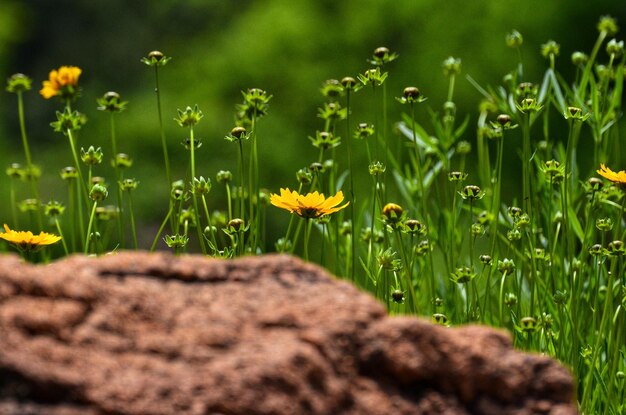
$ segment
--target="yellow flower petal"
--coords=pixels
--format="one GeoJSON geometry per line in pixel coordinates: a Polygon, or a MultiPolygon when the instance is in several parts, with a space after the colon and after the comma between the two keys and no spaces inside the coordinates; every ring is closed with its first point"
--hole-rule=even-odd
{"type": "Polygon", "coordinates": [[[35,235],[30,231],[16,231],[9,228],[7,224],[4,224],[5,233],[0,233],[0,238],[5,240],[8,242],[13,244],[20,249],[25,250],[33,250],[45,245],[49,245],[57,242],[61,240],[61,237],[53,234],[49,234],[41,231],[39,235],[35,235]]]}
{"type": "Polygon", "coordinates": [[[338,206],[344,199],[343,193],[340,191],[335,195],[326,199],[324,195],[316,191],[305,195],[301,195],[296,192],[280,188],[280,196],[276,194],[270,194],[270,203],[275,206],[289,211],[305,218],[317,218],[321,216],[336,212],[346,207],[350,203],[348,202],[342,206],[338,206]]]}

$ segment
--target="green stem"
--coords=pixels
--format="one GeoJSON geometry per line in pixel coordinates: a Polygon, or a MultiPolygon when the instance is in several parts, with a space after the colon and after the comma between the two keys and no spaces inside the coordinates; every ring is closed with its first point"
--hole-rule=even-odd
{"type": "Polygon", "coordinates": [[[158,69],[158,65],[155,65],[155,91],[157,99],[157,106],[159,123],[160,133],[165,163],[166,175],[168,182],[168,188],[172,182],[172,177],[170,167],[170,163],[168,153],[167,144],[163,122],[161,101],[159,83],[158,69]]]}
{"type": "MultiPolygon", "coordinates": [[[[239,153],[240,157],[239,160],[240,182],[240,190],[238,196],[240,200],[240,210],[239,214],[241,219],[245,221],[245,216],[244,212],[245,208],[244,187],[244,174],[245,176],[244,167],[244,162],[243,145],[241,140],[238,140],[239,146],[239,153]]],[[[250,188],[249,193],[249,197],[251,197],[250,188]]],[[[249,185],[250,187],[250,182],[249,185]]]]}
{"type": "Polygon", "coordinates": [[[352,141],[353,139],[350,133],[350,91],[349,88],[346,92],[346,106],[347,110],[346,115],[346,137],[348,158],[349,170],[349,188],[348,190],[351,202],[349,206],[351,225],[351,235],[349,243],[350,243],[351,257],[349,262],[350,266],[349,276],[351,281],[354,281],[354,275],[356,262],[356,253],[355,234],[356,218],[354,214],[354,207],[356,203],[354,188],[354,173],[352,157],[352,141]]]}
{"type": "Polygon", "coordinates": [[[86,184],[83,177],[77,153],[73,135],[71,130],[67,129],[67,134],[71,149],[75,165],[76,170],[78,174],[78,179],[80,183],[80,188],[79,192],[81,192],[83,201],[80,201],[81,197],[77,196],[76,201],[78,214],[79,228],[80,235],[84,235],[83,205],[84,201],[86,207],[89,203],[89,192],[86,184]]]}
{"type": "Polygon", "coordinates": [[[426,195],[423,181],[421,165],[421,160],[418,147],[416,133],[416,127],[414,103],[410,103],[411,110],[412,124],[413,142],[416,154],[416,171],[420,195],[420,205],[422,216],[427,226],[426,239],[429,247],[428,251],[429,271],[429,288],[430,300],[433,308],[432,310],[434,314],[436,311],[434,299],[436,296],[434,266],[431,243],[430,232],[431,224],[426,205],[426,195]]]}
{"type": "Polygon", "coordinates": [[[156,248],[157,243],[172,213],[174,208],[174,204],[170,204],[170,208],[162,223],[159,228],[151,246],[150,251],[150,252],[154,252],[156,248]]]}
{"type": "Polygon", "coordinates": [[[131,225],[131,229],[133,240],[135,250],[136,249],[138,248],[138,244],[136,231],[136,227],[135,223],[133,206],[131,193],[129,190],[128,195],[128,201],[130,217],[131,225]]]}
{"type": "Polygon", "coordinates": [[[588,402],[592,391],[592,385],[595,378],[596,364],[601,353],[600,351],[603,341],[606,341],[604,334],[611,315],[613,311],[613,280],[617,265],[618,259],[613,256],[611,263],[611,269],[607,278],[607,290],[605,296],[605,303],[603,308],[601,324],[594,343],[591,361],[589,367],[589,372],[585,380],[585,384],[580,406],[585,413],[592,412],[588,402]]]}
{"type": "Polygon", "coordinates": [[[412,313],[418,314],[417,299],[413,284],[411,270],[411,265],[408,257],[406,254],[405,248],[401,238],[400,231],[396,229],[394,232],[396,236],[397,243],[400,249],[401,255],[403,259],[405,270],[404,274],[406,277],[406,284],[409,291],[409,297],[410,301],[409,308],[412,313]]]}
{"type": "Polygon", "coordinates": [[[211,237],[211,241],[215,249],[217,250],[217,243],[215,235],[213,228],[210,214],[208,208],[205,195],[203,193],[201,197],[202,198],[203,206],[206,215],[211,237]]]}
{"type": "Polygon", "coordinates": [[[309,260],[308,249],[309,245],[310,229],[310,225],[311,223],[309,218],[305,218],[305,224],[304,245],[304,258],[307,262],[309,260]]]}
{"type": "Polygon", "coordinates": [[[124,248],[126,240],[124,224],[123,195],[121,186],[122,176],[121,168],[117,164],[117,150],[115,122],[115,112],[110,112],[110,129],[112,152],[112,163],[115,171],[117,191],[117,201],[118,213],[117,217],[118,235],[121,247],[124,248]]]}
{"type": "Polygon", "coordinates": [[[63,234],[58,218],[59,217],[55,217],[54,219],[57,231],[58,232],[60,237],[61,237],[61,240],[64,250],[66,256],[69,255],[69,251],[63,234]]]}
{"type": "MultiPolygon", "coordinates": [[[[36,182],[37,178],[34,174],[33,164],[28,142],[25,124],[25,118],[23,100],[22,91],[17,91],[18,103],[18,114],[20,130],[22,140],[24,149],[28,172],[27,173],[27,177],[31,185],[33,196],[40,203],[38,188],[36,182]]],[[[43,229],[43,223],[40,209],[38,209],[37,222],[39,229],[43,229]]]]}
{"type": "Polygon", "coordinates": [[[85,255],[89,253],[90,241],[90,235],[95,216],[97,205],[97,201],[94,201],[89,221],[86,235],[85,240],[84,249],[84,253],[85,255]]]}
{"type": "MultiPolygon", "coordinates": [[[[207,253],[206,247],[202,231],[202,227],[199,212],[196,192],[192,192],[192,197],[194,208],[194,213],[196,224],[196,228],[200,246],[203,254],[206,255],[207,253]]],[[[195,178],[195,142],[194,131],[193,126],[190,126],[190,153],[191,175],[192,185],[195,178]]]]}

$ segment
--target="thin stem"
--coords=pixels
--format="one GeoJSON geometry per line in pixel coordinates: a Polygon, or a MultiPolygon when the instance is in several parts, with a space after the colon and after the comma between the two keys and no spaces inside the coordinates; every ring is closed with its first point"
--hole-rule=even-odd
{"type": "Polygon", "coordinates": [[[128,195],[128,201],[130,217],[131,226],[131,230],[133,239],[134,247],[136,249],[138,248],[138,244],[136,230],[133,207],[132,198],[131,192],[129,190],[128,195]]]}
{"type": "Polygon", "coordinates": [[[309,245],[310,229],[310,225],[311,223],[309,218],[305,218],[305,224],[304,245],[304,260],[309,261],[308,249],[309,245]]]}
{"type": "Polygon", "coordinates": [[[110,112],[110,129],[112,152],[112,163],[116,174],[117,198],[118,213],[117,217],[118,235],[122,248],[125,248],[125,236],[123,202],[123,196],[122,189],[120,184],[122,180],[122,173],[120,168],[117,163],[117,149],[115,125],[115,112],[110,112]]]}
{"type": "Polygon", "coordinates": [[[61,237],[61,240],[64,250],[66,256],[69,255],[69,251],[63,234],[58,218],[56,215],[54,219],[57,231],[61,237]]]}
{"type": "Polygon", "coordinates": [[[97,205],[97,201],[94,200],[94,201],[89,221],[86,235],[85,239],[84,250],[84,254],[88,254],[89,253],[90,241],[90,235],[94,221],[97,205]]]}
{"type": "MultiPolygon", "coordinates": [[[[18,103],[18,114],[20,130],[22,140],[24,149],[28,172],[27,173],[27,177],[31,185],[33,196],[37,201],[40,201],[39,194],[36,181],[37,179],[33,168],[32,159],[27,138],[23,100],[22,91],[17,91],[18,103]]],[[[38,208],[37,223],[40,230],[43,226],[42,223],[41,210],[38,208]]]]}
{"type": "Polygon", "coordinates": [[[211,241],[214,247],[214,249],[217,249],[217,243],[215,235],[213,228],[210,214],[208,208],[205,195],[203,194],[202,193],[201,198],[203,203],[203,207],[206,215],[211,237],[211,241]]]}
{"type": "Polygon", "coordinates": [[[162,110],[160,93],[159,82],[158,69],[158,65],[155,65],[155,91],[157,99],[157,105],[159,124],[162,145],[165,163],[166,175],[168,182],[168,186],[170,186],[172,182],[172,178],[169,159],[166,139],[165,132],[163,125],[162,110]]]}
{"type": "MultiPolygon", "coordinates": [[[[201,249],[204,255],[208,254],[207,253],[204,238],[202,232],[202,227],[199,212],[197,200],[197,196],[196,192],[192,192],[192,197],[194,208],[194,213],[196,224],[197,233],[201,249]]],[[[196,176],[195,173],[195,144],[194,131],[193,126],[190,126],[190,153],[191,173],[192,187],[196,176]]]]}
{"type": "MultiPolygon", "coordinates": [[[[71,130],[67,129],[67,134],[71,149],[75,165],[76,170],[78,174],[78,179],[80,183],[80,191],[82,191],[82,199],[87,207],[89,203],[89,197],[88,196],[89,192],[83,177],[77,153],[73,135],[71,130]]],[[[83,203],[80,201],[81,197],[77,196],[76,201],[78,214],[79,228],[80,235],[84,235],[83,207],[83,203]]]]}
{"type": "Polygon", "coordinates": [[[172,213],[174,208],[174,204],[170,204],[170,208],[162,223],[159,228],[151,246],[150,251],[150,252],[154,252],[159,239],[172,213]]]}
{"type": "Polygon", "coordinates": [[[349,274],[351,281],[354,281],[354,277],[356,256],[356,245],[354,241],[356,216],[354,214],[354,207],[356,203],[356,199],[354,189],[354,180],[352,154],[352,137],[350,133],[350,92],[349,88],[346,92],[346,106],[347,110],[346,115],[346,135],[348,159],[349,171],[349,187],[348,191],[350,196],[351,202],[349,206],[351,223],[351,236],[349,241],[351,252],[351,257],[349,263],[351,264],[349,274]]]}

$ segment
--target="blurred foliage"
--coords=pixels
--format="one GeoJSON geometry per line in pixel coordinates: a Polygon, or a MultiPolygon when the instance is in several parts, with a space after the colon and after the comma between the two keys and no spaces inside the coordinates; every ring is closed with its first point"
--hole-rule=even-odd
{"type": "MultiPolygon", "coordinates": [[[[48,71],[61,65],[76,65],[84,69],[81,81],[84,93],[75,107],[88,115],[89,122],[80,135],[80,146],[97,145],[108,151],[108,116],[96,110],[96,98],[113,89],[131,104],[117,119],[119,147],[136,161],[131,174],[141,182],[136,204],[144,222],[159,220],[164,212],[150,209],[156,197],[167,204],[167,191],[164,182],[153,178],[164,176],[154,93],[154,73],[138,60],[155,48],[174,58],[161,72],[164,118],[175,173],[183,176],[187,155],[180,144],[184,133],[173,121],[177,109],[198,103],[205,116],[196,133],[205,141],[199,156],[201,174],[212,178],[219,169],[236,169],[236,148],[222,139],[234,124],[234,106],[241,102],[241,90],[258,86],[274,96],[268,116],[259,123],[261,184],[275,192],[279,186],[295,186],[295,172],[313,161],[317,153],[306,138],[322,127],[316,111],[323,99],[318,90],[326,79],[357,75],[370,67],[366,60],[377,46],[386,46],[401,56],[387,67],[391,122],[399,121],[401,109],[392,102],[405,86],[416,85],[429,98],[428,105],[439,111],[448,87],[440,63],[450,55],[462,59],[463,70],[454,94],[460,116],[470,113],[474,124],[481,95],[463,77],[468,73],[481,85],[495,85],[517,65],[517,51],[505,47],[504,36],[514,28],[524,34],[523,57],[528,81],[540,82],[546,63],[539,52],[541,44],[552,38],[561,44],[561,54],[557,60],[557,69],[567,76],[575,72],[569,57],[576,50],[590,51],[597,34],[596,23],[601,15],[610,14],[626,25],[626,8],[613,0],[589,2],[567,0],[455,1],[417,0],[302,0],[230,1],[212,0],[162,1],[94,0],[90,1],[3,0],[0,7],[0,78],[5,79],[17,71],[33,77],[35,89],[25,96],[28,130],[35,161],[44,170],[43,189],[63,188],[59,176],[51,173],[72,162],[66,143],[48,127],[59,105],[42,99],[37,92],[48,71]]],[[[14,95],[3,92],[0,97],[0,166],[23,160],[14,95]]],[[[353,120],[373,122],[371,94],[364,91],[354,98],[353,120]]],[[[474,129],[469,128],[464,139],[474,142],[474,129]]],[[[5,180],[0,183],[0,194],[6,194],[5,180]]],[[[362,163],[362,174],[367,181],[366,165],[362,163]]],[[[0,207],[0,219],[9,213],[0,207]]],[[[44,202],[53,195],[44,193],[44,202]]]]}

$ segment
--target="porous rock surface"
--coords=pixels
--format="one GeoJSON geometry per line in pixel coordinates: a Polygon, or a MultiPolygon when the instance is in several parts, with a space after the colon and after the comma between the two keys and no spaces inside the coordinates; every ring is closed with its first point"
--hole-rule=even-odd
{"type": "Polygon", "coordinates": [[[22,415],[185,414],[516,414],[574,414],[572,378],[567,370],[548,358],[514,351],[507,334],[484,327],[443,328],[413,317],[387,317],[384,308],[370,297],[313,265],[285,256],[260,256],[227,261],[192,256],[177,257],[164,253],[123,252],[99,258],[75,256],[47,265],[31,266],[12,255],[0,256],[0,414],[22,415]]]}

